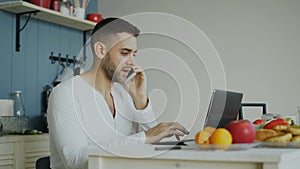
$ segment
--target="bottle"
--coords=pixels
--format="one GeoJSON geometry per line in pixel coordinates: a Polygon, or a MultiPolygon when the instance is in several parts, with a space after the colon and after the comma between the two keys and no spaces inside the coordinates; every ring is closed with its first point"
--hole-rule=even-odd
{"type": "MultiPolygon", "coordinates": [[[[3,134],[3,125],[1,121],[0,122],[0,136],[4,135],[3,134]]],[[[1,120],[1,116],[0,118],[1,120]]]]}
{"type": "Polygon", "coordinates": [[[296,119],[295,123],[298,125],[300,125],[300,106],[297,106],[296,119]]]}
{"type": "Polygon", "coordinates": [[[49,8],[55,11],[60,12],[60,0],[52,0],[51,3],[51,8],[49,8]]]}
{"type": "Polygon", "coordinates": [[[12,95],[12,97],[14,101],[14,116],[25,116],[25,110],[22,99],[22,92],[20,91],[15,91],[12,95]]]}

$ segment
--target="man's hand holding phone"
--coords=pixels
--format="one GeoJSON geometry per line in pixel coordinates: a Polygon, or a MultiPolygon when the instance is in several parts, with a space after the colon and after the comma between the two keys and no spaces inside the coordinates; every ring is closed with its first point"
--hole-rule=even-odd
{"type": "Polygon", "coordinates": [[[141,67],[137,66],[133,66],[131,71],[129,73],[127,78],[124,83],[125,87],[133,99],[136,109],[143,109],[147,107],[148,101],[148,97],[146,92],[147,90],[147,86],[146,77],[144,72],[141,67]]]}
{"type": "MultiPolygon", "coordinates": [[[[146,92],[147,88],[146,83],[146,77],[144,72],[141,67],[135,66],[132,69],[129,73],[125,82],[124,83],[125,87],[133,99],[136,109],[144,109],[147,107],[148,103],[148,97],[146,92]]],[[[176,122],[163,122],[151,128],[146,131],[145,130],[146,139],[145,143],[156,143],[162,140],[163,138],[175,136],[178,140],[180,140],[179,136],[183,136],[189,134],[189,131],[185,129],[182,125],[176,122]]]]}

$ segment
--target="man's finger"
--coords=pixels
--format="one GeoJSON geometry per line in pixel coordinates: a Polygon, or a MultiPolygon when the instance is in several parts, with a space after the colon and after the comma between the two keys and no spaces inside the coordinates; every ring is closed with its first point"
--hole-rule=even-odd
{"type": "Polygon", "coordinates": [[[171,127],[172,130],[179,130],[185,134],[189,134],[189,131],[184,127],[177,122],[174,122],[171,127]]]}
{"type": "Polygon", "coordinates": [[[134,71],[134,72],[139,73],[137,72],[142,72],[144,70],[139,66],[134,66],[132,67],[134,71]]]}
{"type": "Polygon", "coordinates": [[[184,136],[184,133],[180,132],[182,131],[174,130],[168,130],[166,133],[166,137],[170,137],[175,135],[176,136],[184,136]]]}

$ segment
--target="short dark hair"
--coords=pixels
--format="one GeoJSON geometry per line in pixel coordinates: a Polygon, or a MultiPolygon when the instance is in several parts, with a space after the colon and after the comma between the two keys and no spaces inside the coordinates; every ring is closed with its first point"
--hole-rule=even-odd
{"type": "Polygon", "coordinates": [[[91,47],[94,54],[94,50],[93,47],[95,43],[101,41],[99,42],[105,43],[105,42],[109,36],[113,36],[117,34],[118,33],[123,33],[123,32],[131,34],[136,37],[139,35],[140,31],[137,27],[128,22],[124,20],[123,19],[110,17],[111,18],[108,18],[104,19],[97,23],[93,30],[91,38],[91,47]]]}

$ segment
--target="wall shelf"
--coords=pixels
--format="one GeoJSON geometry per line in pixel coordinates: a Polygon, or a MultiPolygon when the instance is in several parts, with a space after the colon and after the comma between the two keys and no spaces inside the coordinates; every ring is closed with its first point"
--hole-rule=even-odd
{"type": "Polygon", "coordinates": [[[0,3],[0,9],[6,11],[18,14],[21,13],[26,13],[34,11],[40,11],[35,14],[37,15],[32,15],[32,17],[41,20],[49,22],[79,30],[84,31],[92,30],[96,23],[87,20],[79,19],[75,17],[71,16],[67,16],[63,15],[59,12],[41,7],[27,2],[21,1],[7,1],[9,2],[4,2],[0,3]]]}
{"type": "Polygon", "coordinates": [[[22,30],[27,24],[30,18],[31,17],[48,22],[64,26],[82,31],[83,31],[84,36],[83,43],[84,44],[86,40],[86,32],[91,31],[96,24],[97,23],[86,20],[77,18],[76,17],[63,15],[59,12],[41,7],[27,2],[21,1],[7,1],[9,2],[4,2],[0,3],[0,10],[11,12],[16,14],[16,51],[20,52],[20,33],[22,30]],[[20,28],[20,16],[22,16],[27,14],[28,18],[23,28],[20,28]]]}

